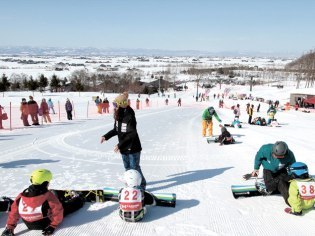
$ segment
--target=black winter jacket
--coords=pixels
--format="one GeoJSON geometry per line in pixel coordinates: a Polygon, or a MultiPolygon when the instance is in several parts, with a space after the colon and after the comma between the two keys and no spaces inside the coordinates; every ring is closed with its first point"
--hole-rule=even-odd
{"type": "Polygon", "coordinates": [[[118,141],[119,139],[118,147],[120,151],[121,154],[131,154],[136,153],[141,151],[142,149],[139,137],[137,131],[136,126],[137,124],[134,110],[129,106],[126,107],[128,108],[118,108],[118,120],[115,120],[114,127],[113,129],[104,135],[105,139],[108,140],[112,137],[116,135],[118,135],[118,141]]]}

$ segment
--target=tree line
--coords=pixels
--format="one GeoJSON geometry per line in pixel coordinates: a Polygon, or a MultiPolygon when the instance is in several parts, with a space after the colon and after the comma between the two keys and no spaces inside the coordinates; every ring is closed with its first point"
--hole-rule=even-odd
{"type": "Polygon", "coordinates": [[[89,73],[84,70],[75,71],[68,77],[61,78],[54,74],[48,79],[43,73],[36,78],[23,74],[15,74],[9,78],[4,74],[3,74],[0,80],[0,92],[9,91],[41,91],[41,92],[49,90],[51,92],[76,91],[94,91],[109,92],[132,91],[136,93],[140,93],[146,90],[145,85],[140,81],[140,77],[131,72],[120,74],[116,73],[106,74],[89,73]]]}
{"type": "Polygon", "coordinates": [[[311,51],[293,61],[286,66],[287,70],[293,73],[295,73],[297,81],[297,87],[298,89],[301,80],[305,80],[306,81],[305,88],[307,88],[314,87],[315,81],[315,51],[311,50],[311,51]]]}

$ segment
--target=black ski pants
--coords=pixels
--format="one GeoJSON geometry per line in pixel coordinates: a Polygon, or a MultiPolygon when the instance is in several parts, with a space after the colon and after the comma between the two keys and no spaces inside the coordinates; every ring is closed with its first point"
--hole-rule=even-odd
{"type": "Polygon", "coordinates": [[[284,168],[278,171],[279,172],[273,173],[272,171],[265,169],[263,171],[263,176],[267,191],[276,191],[280,192],[286,203],[286,204],[290,206],[288,202],[289,192],[289,183],[290,177],[287,173],[286,168],[284,168]]]}

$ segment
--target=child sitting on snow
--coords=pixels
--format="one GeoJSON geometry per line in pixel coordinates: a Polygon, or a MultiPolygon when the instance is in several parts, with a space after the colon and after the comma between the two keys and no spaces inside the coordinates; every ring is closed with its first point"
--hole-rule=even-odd
{"type": "Polygon", "coordinates": [[[32,172],[30,179],[32,184],[17,196],[11,206],[11,210],[7,220],[7,224],[2,236],[14,236],[14,231],[20,217],[30,230],[42,230],[42,235],[52,235],[56,227],[63,221],[63,217],[81,208],[84,204],[84,199],[78,196],[67,201],[61,201],[55,196],[53,192],[48,190],[49,183],[52,179],[52,174],[49,170],[43,169],[39,169],[32,172]]]}
{"type": "Polygon", "coordinates": [[[302,215],[302,210],[312,209],[314,207],[315,199],[315,180],[309,176],[308,169],[307,165],[301,162],[294,162],[288,169],[288,174],[292,175],[293,180],[290,181],[289,192],[288,202],[292,208],[286,208],[286,212],[295,215],[302,215]]]}
{"type": "Polygon", "coordinates": [[[145,205],[155,205],[155,201],[154,197],[150,193],[146,192],[140,187],[142,179],[140,173],[136,170],[131,169],[124,173],[124,180],[126,184],[126,187],[121,189],[118,196],[119,202],[119,214],[121,218],[125,221],[130,222],[137,222],[143,219],[146,212],[146,208],[145,205]]]}
{"type": "Polygon", "coordinates": [[[238,118],[235,118],[231,125],[233,127],[238,128],[242,128],[242,127],[241,123],[238,118]]]}
{"type": "Polygon", "coordinates": [[[220,143],[220,145],[227,144],[231,144],[235,142],[235,141],[229,132],[230,131],[227,131],[226,127],[225,127],[221,125],[220,124],[221,130],[221,134],[215,141],[220,143]]]}

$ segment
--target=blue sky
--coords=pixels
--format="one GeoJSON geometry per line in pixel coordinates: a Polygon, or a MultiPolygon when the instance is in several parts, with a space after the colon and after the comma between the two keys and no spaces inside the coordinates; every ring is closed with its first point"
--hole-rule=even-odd
{"type": "Polygon", "coordinates": [[[303,53],[315,48],[315,32],[314,28],[315,16],[315,1],[311,0],[176,0],[74,0],[0,0],[0,46],[29,46],[42,47],[46,46],[71,47],[120,48],[137,49],[135,48],[177,50],[199,50],[212,52],[231,51],[289,52],[298,52],[303,53]]]}

